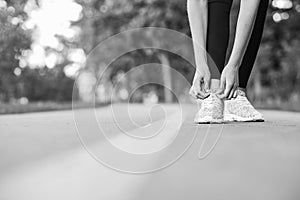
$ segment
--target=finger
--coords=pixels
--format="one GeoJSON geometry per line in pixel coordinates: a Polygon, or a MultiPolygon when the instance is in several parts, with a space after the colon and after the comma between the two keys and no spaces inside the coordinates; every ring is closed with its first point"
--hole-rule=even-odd
{"type": "Polygon", "coordinates": [[[223,98],[228,98],[229,95],[233,87],[233,85],[231,84],[226,84],[226,88],[223,94],[219,96],[221,97],[218,98],[225,99],[223,98]]]}
{"type": "Polygon", "coordinates": [[[194,93],[194,88],[192,86],[189,92],[189,95],[196,99],[197,99],[197,96],[195,92],[194,93]]]}
{"type": "Polygon", "coordinates": [[[193,94],[193,89],[194,89],[192,85],[188,93],[191,95],[193,94]]]}
{"type": "Polygon", "coordinates": [[[230,92],[229,96],[228,97],[229,100],[232,99],[236,89],[237,88],[233,87],[230,92]]]}
{"type": "Polygon", "coordinates": [[[210,87],[210,84],[211,80],[209,79],[205,79],[204,82],[204,90],[205,92],[209,91],[210,87]]]}
{"type": "Polygon", "coordinates": [[[208,97],[207,94],[203,93],[205,92],[200,91],[196,91],[195,87],[193,86],[192,86],[189,92],[189,93],[193,98],[198,99],[204,99],[208,97]]]}
{"type": "Polygon", "coordinates": [[[219,92],[218,90],[217,94],[222,94],[224,92],[225,88],[225,80],[222,76],[220,81],[219,92]]]}
{"type": "Polygon", "coordinates": [[[210,95],[205,92],[204,91],[202,88],[204,83],[202,82],[204,81],[202,77],[199,82],[200,83],[195,84],[194,91],[197,97],[201,99],[204,99],[208,97],[210,95]]]}
{"type": "Polygon", "coordinates": [[[218,88],[216,91],[217,96],[218,95],[221,95],[224,91],[224,89],[222,88],[218,88]]]}
{"type": "Polygon", "coordinates": [[[204,99],[208,97],[210,95],[206,93],[200,90],[201,91],[198,91],[194,90],[193,95],[195,97],[198,99],[204,99]]]}
{"type": "Polygon", "coordinates": [[[201,91],[197,93],[197,96],[202,99],[208,98],[207,97],[211,94],[206,93],[202,91],[201,91]]]}
{"type": "Polygon", "coordinates": [[[203,79],[203,77],[199,77],[199,79],[193,84],[194,90],[196,93],[201,90],[201,83],[203,79]]]}
{"type": "Polygon", "coordinates": [[[237,96],[237,89],[236,89],[233,95],[233,98],[236,98],[237,96]]]}
{"type": "Polygon", "coordinates": [[[216,94],[218,95],[216,96],[220,98],[220,99],[224,98],[223,95],[224,97],[225,84],[225,80],[221,75],[221,78],[219,88],[216,94]]]}
{"type": "Polygon", "coordinates": [[[195,99],[197,99],[197,97],[194,93],[190,93],[190,96],[194,98],[195,99]]]}
{"type": "Polygon", "coordinates": [[[224,93],[225,97],[223,98],[228,98],[233,88],[233,86],[231,84],[227,84],[228,86],[227,85],[224,93]]]}

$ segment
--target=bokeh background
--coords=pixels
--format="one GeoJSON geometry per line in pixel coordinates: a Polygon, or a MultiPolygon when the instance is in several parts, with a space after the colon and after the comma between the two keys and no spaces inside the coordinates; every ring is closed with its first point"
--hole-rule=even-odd
{"type": "MultiPolygon", "coordinates": [[[[186,0],[41,0],[0,0],[0,114],[63,109],[70,109],[73,96],[75,107],[84,107],[86,103],[92,100],[94,88],[97,93],[96,100],[101,105],[108,103],[112,95],[114,101],[129,101],[142,103],[153,102],[175,102],[176,98],[162,86],[149,84],[138,89],[129,97],[131,90],[140,78],[145,79],[153,73],[137,73],[124,78],[125,73],[137,66],[149,63],[160,63],[170,66],[184,75],[189,82],[193,79],[194,68],[179,56],[168,52],[150,49],[143,49],[128,53],[117,59],[109,66],[105,76],[101,82],[97,82],[98,75],[105,67],[97,57],[87,60],[89,52],[101,42],[113,35],[133,28],[148,27],[162,27],[178,31],[189,36],[191,35],[187,16],[186,0]],[[113,90],[114,82],[120,82],[121,86],[117,90],[113,90]],[[72,96],[74,84],[77,79],[75,90],[78,95],[72,96]],[[79,71],[87,71],[78,77],[79,71]]],[[[257,106],[261,108],[267,108],[300,111],[300,0],[271,0],[268,12],[264,34],[257,61],[248,86],[249,99],[257,106]]],[[[170,86],[174,90],[181,86],[172,77],[169,70],[163,70],[161,77],[166,85],[170,86]]],[[[232,8],[231,47],[235,28],[235,21],[239,8],[239,1],[235,0],[232,8]]],[[[182,89],[182,95],[188,95],[188,88],[182,89]]],[[[190,44],[189,49],[192,53],[190,44]]]]}

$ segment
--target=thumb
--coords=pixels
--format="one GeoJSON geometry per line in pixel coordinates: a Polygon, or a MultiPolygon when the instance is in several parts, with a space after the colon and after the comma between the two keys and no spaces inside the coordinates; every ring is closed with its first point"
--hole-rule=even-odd
{"type": "Polygon", "coordinates": [[[225,88],[226,79],[223,77],[221,77],[220,83],[220,87],[223,91],[225,88]]]}
{"type": "Polygon", "coordinates": [[[225,78],[221,77],[219,88],[218,94],[220,94],[224,92],[225,88],[225,82],[226,84],[225,78]]]}
{"type": "Polygon", "coordinates": [[[205,79],[204,82],[204,88],[205,92],[209,91],[210,87],[211,80],[209,79],[205,79]]]}

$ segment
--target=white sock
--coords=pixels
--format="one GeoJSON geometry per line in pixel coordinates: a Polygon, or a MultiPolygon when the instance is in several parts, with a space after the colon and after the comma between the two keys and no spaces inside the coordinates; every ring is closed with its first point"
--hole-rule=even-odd
{"type": "Polygon", "coordinates": [[[220,80],[218,79],[211,79],[211,81],[210,88],[212,92],[216,92],[220,87],[220,80]]]}

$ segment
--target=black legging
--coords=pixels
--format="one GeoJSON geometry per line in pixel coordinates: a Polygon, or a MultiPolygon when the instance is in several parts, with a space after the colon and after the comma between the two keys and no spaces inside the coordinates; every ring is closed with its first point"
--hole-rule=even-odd
{"type": "MultiPolygon", "coordinates": [[[[212,78],[220,79],[220,75],[225,65],[226,53],[228,45],[229,39],[230,17],[230,12],[233,0],[208,0],[208,27],[207,40],[208,64],[211,70],[212,78]]],[[[239,71],[239,87],[246,88],[257,54],[258,50],[261,41],[269,0],[260,0],[260,2],[255,22],[251,36],[244,56],[239,71]]]]}

